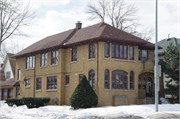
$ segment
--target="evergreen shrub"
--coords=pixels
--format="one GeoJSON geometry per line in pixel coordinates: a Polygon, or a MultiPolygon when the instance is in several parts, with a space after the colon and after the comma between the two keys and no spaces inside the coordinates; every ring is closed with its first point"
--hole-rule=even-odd
{"type": "Polygon", "coordinates": [[[26,97],[22,98],[24,104],[29,108],[37,108],[41,106],[43,106],[48,103],[49,103],[50,99],[49,97],[34,97],[36,98],[30,97],[26,97]]]}
{"type": "Polygon", "coordinates": [[[84,77],[82,77],[80,82],[76,88],[75,89],[70,99],[70,103],[71,107],[75,108],[73,109],[82,108],[86,108],[94,106],[97,106],[98,102],[98,98],[92,87],[90,85],[85,75],[82,76],[84,77]]]}
{"type": "Polygon", "coordinates": [[[9,106],[13,106],[14,105],[18,106],[23,105],[22,99],[10,98],[4,99],[7,101],[5,103],[9,104],[7,105],[9,106]]]}

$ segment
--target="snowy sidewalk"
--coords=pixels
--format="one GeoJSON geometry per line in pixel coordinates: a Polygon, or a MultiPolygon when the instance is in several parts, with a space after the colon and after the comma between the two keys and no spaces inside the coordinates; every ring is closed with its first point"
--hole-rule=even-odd
{"type": "Polygon", "coordinates": [[[17,107],[18,106],[9,107],[4,101],[0,101],[0,117],[6,117],[12,119],[180,119],[180,105],[178,104],[160,104],[159,107],[159,112],[156,113],[154,107],[155,109],[155,105],[137,105],[119,106],[113,107],[115,106],[108,106],[92,108],[74,110],[70,110],[70,106],[52,106],[50,105],[38,108],[36,108],[28,109],[25,105],[17,107]]]}

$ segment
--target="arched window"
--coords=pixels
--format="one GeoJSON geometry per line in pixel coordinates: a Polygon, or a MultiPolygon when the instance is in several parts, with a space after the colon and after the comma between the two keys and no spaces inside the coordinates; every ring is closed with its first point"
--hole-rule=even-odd
{"type": "Polygon", "coordinates": [[[117,71],[113,71],[112,74],[112,89],[127,89],[127,81],[128,77],[127,76],[127,72],[120,70],[115,70],[117,71]]]}
{"type": "Polygon", "coordinates": [[[95,89],[95,71],[94,70],[90,70],[89,73],[89,82],[93,89],[95,89]]]}
{"type": "Polygon", "coordinates": [[[105,78],[104,83],[105,83],[104,87],[105,89],[109,89],[109,70],[107,68],[105,71],[105,78]]]}
{"type": "Polygon", "coordinates": [[[134,72],[132,70],[130,73],[130,89],[133,90],[134,90],[134,72]]]}

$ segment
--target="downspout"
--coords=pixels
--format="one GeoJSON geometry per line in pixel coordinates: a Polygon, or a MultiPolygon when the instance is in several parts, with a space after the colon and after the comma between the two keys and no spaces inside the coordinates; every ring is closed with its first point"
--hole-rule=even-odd
{"type": "Polygon", "coordinates": [[[99,91],[98,86],[98,75],[99,63],[99,58],[98,60],[99,52],[99,45],[97,41],[97,95],[99,91]]]}
{"type": "Polygon", "coordinates": [[[35,75],[36,63],[36,57],[35,55],[35,59],[34,63],[35,61],[34,66],[34,84],[33,93],[33,97],[35,97],[35,75]]]}

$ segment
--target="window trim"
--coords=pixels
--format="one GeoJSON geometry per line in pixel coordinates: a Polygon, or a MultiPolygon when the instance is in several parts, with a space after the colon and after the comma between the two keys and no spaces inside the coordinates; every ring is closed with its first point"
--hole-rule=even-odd
{"type": "Polygon", "coordinates": [[[25,79],[25,87],[30,87],[30,79],[25,79]],[[26,83],[26,81],[27,81],[27,82],[26,83]],[[28,84],[27,85],[27,83],[28,83],[28,84]]]}
{"type": "Polygon", "coordinates": [[[48,53],[46,51],[46,53],[42,53],[41,55],[40,62],[40,66],[43,67],[47,66],[47,60],[46,63],[45,65],[45,56],[47,53],[47,58],[48,60],[48,53]],[[42,55],[44,54],[44,61],[43,59],[44,65],[42,65],[42,55]]]}
{"type": "Polygon", "coordinates": [[[109,87],[110,81],[109,83],[110,79],[110,73],[109,69],[107,69],[105,69],[104,74],[105,74],[104,77],[104,89],[110,89],[110,85],[109,87]],[[108,74],[109,74],[108,79],[108,88],[106,88],[105,83],[105,75],[108,74]],[[106,74],[106,70],[109,72],[107,73],[106,74]]]}
{"type": "Polygon", "coordinates": [[[59,50],[54,50],[52,51],[51,52],[51,65],[58,65],[59,59],[59,50]],[[53,57],[53,52],[55,52],[54,64],[53,62],[52,64],[53,59],[52,55],[53,57]],[[58,61],[56,63],[56,56],[57,58],[56,53],[58,51],[58,61]]]}
{"type": "Polygon", "coordinates": [[[134,60],[134,46],[129,46],[129,59],[132,60],[134,60]],[[131,50],[130,48],[133,47],[133,58],[131,59],[131,52],[130,54],[131,50]]]}
{"type": "Polygon", "coordinates": [[[95,43],[91,43],[90,45],[89,43],[89,59],[94,59],[96,56],[96,44],[95,43]],[[90,46],[92,46],[92,50],[91,53],[92,51],[92,56],[90,56],[90,49],[91,51],[90,46]],[[93,49],[93,44],[95,47],[95,51],[93,49]],[[93,50],[94,51],[94,55],[93,52],[93,50]],[[93,58],[93,56],[94,56],[94,57],[93,58]]]}
{"type": "Polygon", "coordinates": [[[65,85],[69,85],[70,83],[70,76],[68,75],[66,75],[66,78],[65,85]],[[67,76],[69,79],[69,83],[67,83],[67,76]]]}
{"type": "Polygon", "coordinates": [[[18,80],[20,80],[21,71],[22,70],[18,69],[18,80]]]}
{"type": "Polygon", "coordinates": [[[130,90],[134,90],[134,75],[134,71],[132,71],[130,71],[130,83],[129,81],[130,86],[130,90]],[[133,76],[133,87],[131,88],[131,75],[132,76],[133,76]],[[131,72],[133,73],[132,75],[131,74],[131,72]]]}
{"type": "MultiPolygon", "coordinates": [[[[49,76],[49,77],[47,77],[47,81],[46,82],[47,82],[47,85],[46,85],[47,87],[46,87],[46,90],[57,90],[57,80],[56,80],[56,88],[55,88],[55,77],[56,77],[56,79],[57,79],[57,76],[49,76]],[[50,89],[48,89],[48,78],[51,78],[54,77],[53,85],[54,85],[54,88],[50,88],[50,89]]],[[[51,87],[51,81],[50,81],[50,87],[51,87]]]]}
{"type": "Polygon", "coordinates": [[[77,61],[77,47],[73,47],[75,48],[72,48],[71,55],[71,61],[77,61]],[[75,56],[75,58],[73,54],[73,49],[74,51],[76,48],[75,56]]]}
{"type": "Polygon", "coordinates": [[[110,56],[110,43],[106,42],[105,43],[105,58],[109,58],[110,56]],[[108,44],[108,56],[106,56],[106,44],[108,44]]]}
{"type": "Polygon", "coordinates": [[[138,49],[138,61],[142,61],[143,63],[142,54],[142,50],[146,50],[147,52],[147,57],[146,61],[148,58],[148,50],[146,49],[142,49],[138,49]],[[139,50],[140,50],[141,54],[141,60],[139,60],[139,50]]]}
{"type": "MultiPolygon", "coordinates": [[[[122,59],[128,60],[128,45],[124,45],[117,43],[112,43],[111,47],[113,45],[114,45],[114,58],[113,56],[113,50],[111,51],[112,55],[111,57],[116,59],[122,59]],[[119,53],[117,58],[116,56],[116,47],[118,44],[118,51],[119,53]],[[125,54],[124,56],[124,46],[126,46],[126,58],[124,58],[125,54]],[[121,45],[122,47],[122,58],[121,57],[121,45]]],[[[110,48],[113,49],[113,47],[110,48]]]]}
{"type": "Polygon", "coordinates": [[[83,76],[85,74],[79,74],[79,83],[80,81],[80,76],[82,75],[83,76]]]}
{"type": "MultiPolygon", "coordinates": [[[[94,74],[94,79],[95,77],[95,70],[91,69],[88,73],[89,85],[90,83],[90,75],[93,75],[94,74]],[[90,73],[92,72],[90,71],[94,71],[94,73],[90,73]]],[[[95,88],[95,78],[94,81],[94,88],[93,85],[93,78],[92,80],[92,85],[90,85],[94,90],[95,88]]]]}
{"type": "Polygon", "coordinates": [[[36,60],[36,58],[35,55],[31,55],[31,56],[26,57],[26,69],[34,69],[35,66],[35,60],[36,60]],[[32,57],[32,63],[30,63],[30,57],[32,57]],[[29,59],[29,62],[27,63],[27,59],[29,59]],[[32,66],[31,68],[30,66],[32,66]],[[33,60],[33,59],[35,59],[33,60]],[[34,62],[34,63],[33,63],[34,62]],[[31,64],[31,65],[30,65],[31,64]],[[33,64],[34,64],[34,65],[33,64]],[[29,66],[29,67],[28,67],[29,66]]]}
{"type": "Polygon", "coordinates": [[[36,78],[36,90],[41,90],[42,86],[42,78],[40,77],[38,78],[36,78]],[[40,86],[38,86],[38,82],[39,84],[38,79],[40,79],[40,86]],[[40,88],[39,89],[39,87],[40,87],[40,88]]]}
{"type": "Polygon", "coordinates": [[[6,71],[6,76],[5,74],[6,77],[4,78],[9,79],[11,78],[11,71],[6,71]],[[7,78],[7,76],[8,76],[8,77],[7,78]]]}

